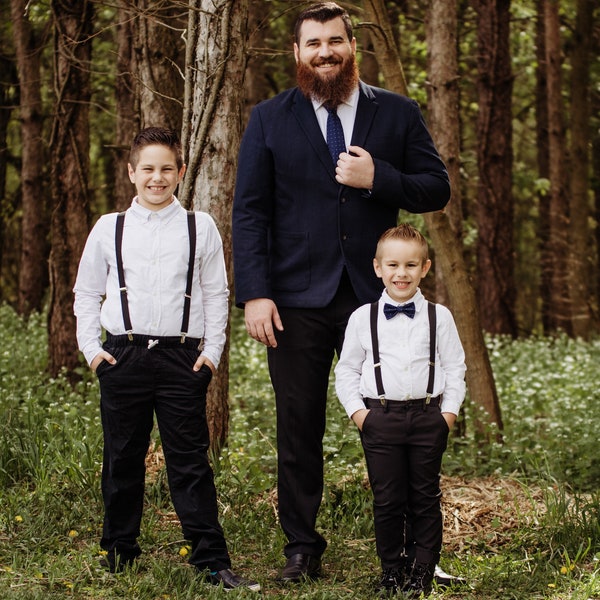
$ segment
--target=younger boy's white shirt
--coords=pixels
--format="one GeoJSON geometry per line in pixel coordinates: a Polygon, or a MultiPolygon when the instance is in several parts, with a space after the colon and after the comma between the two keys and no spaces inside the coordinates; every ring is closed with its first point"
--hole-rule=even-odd
{"type": "MultiPolygon", "coordinates": [[[[426,301],[419,289],[409,302],[415,302],[415,316],[412,320],[402,313],[388,320],[383,313],[384,303],[396,304],[384,290],[378,306],[378,330],[381,371],[386,400],[401,401],[426,397],[429,372],[429,321],[426,301]]],[[[349,417],[358,410],[366,408],[362,398],[379,398],[375,378],[370,323],[370,304],[359,307],[351,316],[346,329],[343,349],[335,370],[335,385],[337,394],[349,417]]],[[[466,388],[464,378],[466,370],[464,353],[453,318],[449,310],[442,305],[436,305],[437,318],[436,339],[436,359],[433,397],[443,393],[441,411],[457,414],[464,399],[466,388]]]]}
{"type": "MultiPolygon", "coordinates": [[[[180,336],[189,256],[189,241],[187,223],[187,212],[176,199],[168,206],[158,211],[151,211],[141,206],[135,197],[125,216],[122,248],[125,282],[132,325],[134,333],[155,336],[180,336]]],[[[74,289],[75,295],[74,309],[77,320],[77,334],[78,344],[88,363],[101,351],[101,328],[116,335],[125,333],[119,288],[115,249],[116,212],[101,217],[90,233],[83,252],[74,289]]],[[[196,211],[196,249],[188,337],[205,338],[202,353],[217,367],[225,342],[225,331],[228,315],[228,286],[221,238],[213,219],[206,213],[196,211]]]]}

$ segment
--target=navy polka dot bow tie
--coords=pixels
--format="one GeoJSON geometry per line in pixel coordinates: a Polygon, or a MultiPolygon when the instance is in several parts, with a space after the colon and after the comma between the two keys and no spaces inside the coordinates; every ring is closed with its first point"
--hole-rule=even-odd
{"type": "Polygon", "coordinates": [[[398,306],[386,303],[383,309],[385,317],[389,320],[401,312],[411,319],[415,317],[415,306],[414,301],[401,306],[398,306]]]}

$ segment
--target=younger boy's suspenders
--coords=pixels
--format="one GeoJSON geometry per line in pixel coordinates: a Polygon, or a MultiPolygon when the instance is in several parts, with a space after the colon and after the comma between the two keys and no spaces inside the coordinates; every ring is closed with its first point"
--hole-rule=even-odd
{"type": "MultiPolygon", "coordinates": [[[[196,246],[196,226],[195,213],[192,211],[187,211],[187,224],[189,240],[189,255],[187,276],[182,323],[180,335],[182,345],[185,341],[189,326],[189,321],[193,280],[194,262],[196,246]]],[[[118,278],[123,318],[125,328],[129,341],[133,340],[133,330],[130,317],[127,295],[127,288],[125,284],[124,272],[122,256],[122,242],[125,216],[125,212],[120,212],[117,216],[115,235],[115,244],[118,278]]]]}
{"type": "MultiPolygon", "coordinates": [[[[388,407],[382,380],[377,328],[378,312],[379,301],[371,303],[370,316],[370,324],[374,366],[374,375],[379,399],[386,412],[388,407]]],[[[436,309],[434,303],[428,301],[428,312],[430,336],[430,343],[429,374],[425,402],[425,406],[429,405],[433,391],[435,375],[436,328],[436,309]]]]}

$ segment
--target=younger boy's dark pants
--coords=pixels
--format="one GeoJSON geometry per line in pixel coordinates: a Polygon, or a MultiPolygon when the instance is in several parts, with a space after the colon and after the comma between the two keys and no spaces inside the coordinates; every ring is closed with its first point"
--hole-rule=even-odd
{"type": "Polygon", "coordinates": [[[102,485],[105,513],[101,547],[110,553],[116,553],[123,562],[142,553],[138,544],[143,506],[145,463],[155,412],[166,462],[168,480],[172,501],[181,523],[184,537],[192,542],[191,563],[201,569],[207,568],[216,571],[230,567],[230,560],[222,529],[219,523],[213,473],[208,460],[209,435],[206,418],[206,392],[213,374],[206,365],[198,373],[191,370],[199,354],[193,346],[161,343],[148,350],[147,342],[137,346],[124,341],[122,336],[110,336],[104,348],[117,359],[117,364],[101,363],[97,371],[101,392],[101,413],[104,436],[102,485]]]}
{"type": "Polygon", "coordinates": [[[384,569],[401,567],[405,553],[410,554],[419,563],[437,564],[441,553],[443,524],[440,502],[440,472],[443,453],[446,449],[449,430],[436,399],[425,409],[423,402],[413,401],[404,402],[388,401],[386,413],[378,400],[367,399],[365,403],[370,410],[364,422],[361,435],[371,487],[374,497],[374,519],[377,551],[384,569]],[[406,518],[410,522],[415,548],[406,548],[405,530],[406,518]]]}

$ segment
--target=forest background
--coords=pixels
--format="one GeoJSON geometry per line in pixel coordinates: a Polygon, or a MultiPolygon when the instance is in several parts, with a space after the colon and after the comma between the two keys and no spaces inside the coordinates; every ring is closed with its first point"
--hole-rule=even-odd
{"type": "MultiPolygon", "coordinates": [[[[467,352],[469,400],[455,443],[469,447],[470,460],[457,471],[473,473],[474,455],[489,459],[488,475],[500,467],[489,457],[515,437],[517,429],[494,359],[494,352],[523,353],[514,363],[549,380],[565,367],[557,360],[549,371],[532,339],[562,351],[568,367],[574,355],[588,370],[569,373],[590,380],[596,366],[600,286],[598,263],[600,199],[600,45],[599,8],[593,0],[455,0],[423,2],[368,0],[344,4],[356,24],[361,79],[418,99],[452,179],[453,197],[446,211],[422,217],[400,215],[422,227],[433,243],[435,274],[426,281],[426,294],[452,307],[467,352]]],[[[307,2],[251,0],[102,2],[89,0],[1,1],[0,6],[0,300],[13,316],[3,319],[3,338],[13,317],[23,329],[44,326],[43,361],[33,361],[50,379],[36,380],[35,386],[69,385],[68,397],[82,386],[93,386],[75,346],[72,288],[79,257],[91,225],[100,214],[128,207],[133,191],[125,169],[130,141],[140,127],[163,124],[181,131],[188,171],[178,194],[184,205],[211,212],[220,229],[231,276],[230,213],[239,140],[252,105],[294,84],[291,30],[296,14],[307,2]]],[[[227,452],[228,431],[240,436],[228,407],[235,409],[240,365],[232,364],[230,377],[227,355],[212,389],[209,410],[214,450],[227,452]]],[[[588,437],[593,430],[590,392],[579,390],[563,400],[579,399],[576,455],[584,461],[572,483],[575,493],[598,489],[597,457],[588,437]]],[[[36,393],[21,386],[18,394],[4,390],[1,401],[6,424],[28,405],[22,401],[36,393]]],[[[558,460],[546,474],[564,484],[574,466],[558,460]]],[[[256,350],[242,345],[231,354],[256,366],[256,350]]],[[[544,403],[533,406],[532,418],[546,423],[551,411],[544,403]]],[[[6,460],[5,481],[18,482],[11,449],[6,460]]],[[[593,535],[576,556],[593,557],[599,546],[593,535]]],[[[234,308],[231,339],[235,340],[238,315],[234,308]]],[[[597,496],[582,503],[598,511],[597,496]]],[[[541,395],[555,403],[561,391],[541,395]]],[[[1,374],[9,382],[11,366],[1,374]]],[[[584,577],[589,590],[596,584],[584,577]]]]}

